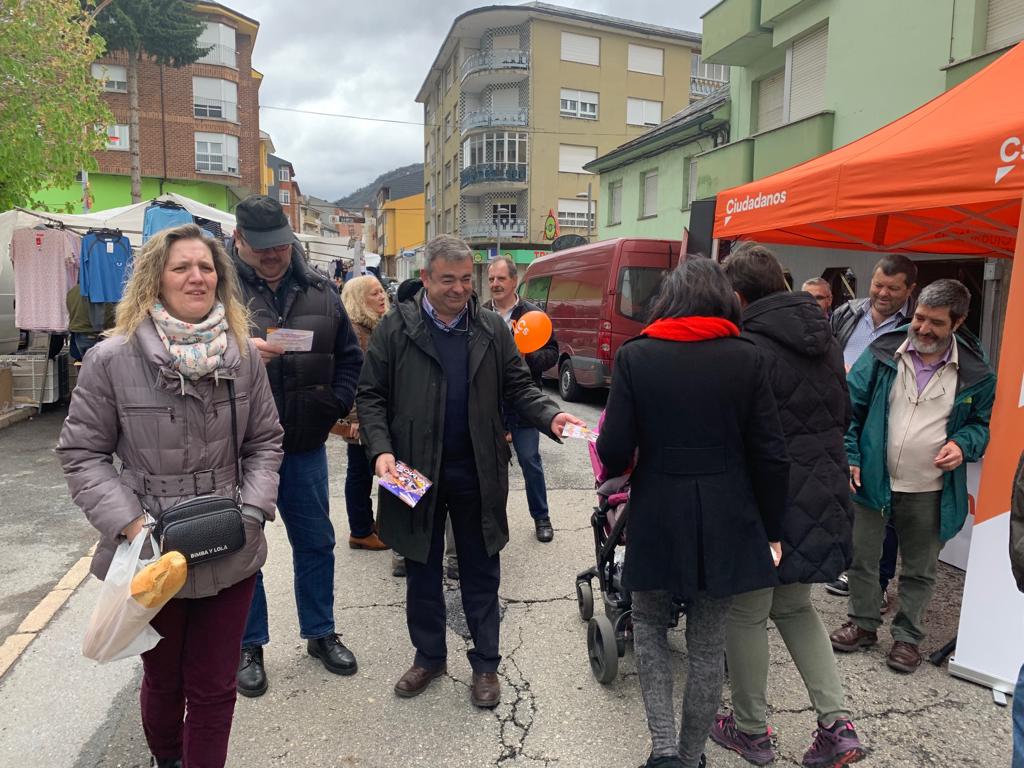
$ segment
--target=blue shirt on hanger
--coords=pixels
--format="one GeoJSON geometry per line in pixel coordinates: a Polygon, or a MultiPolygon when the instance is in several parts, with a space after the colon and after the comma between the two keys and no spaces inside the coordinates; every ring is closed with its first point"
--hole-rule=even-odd
{"type": "Polygon", "coordinates": [[[124,284],[132,263],[131,245],[127,237],[117,232],[88,232],[83,239],[80,262],[80,293],[94,303],[117,302],[121,299],[124,284]]]}

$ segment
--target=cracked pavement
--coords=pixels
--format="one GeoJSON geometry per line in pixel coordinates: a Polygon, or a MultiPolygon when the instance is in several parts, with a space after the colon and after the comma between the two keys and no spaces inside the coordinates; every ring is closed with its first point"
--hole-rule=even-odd
{"type": "MultiPolygon", "coordinates": [[[[272,643],[264,651],[271,687],[263,698],[238,700],[228,765],[232,767],[477,768],[633,768],[644,762],[650,746],[631,646],[619,665],[619,676],[610,686],[599,686],[589,671],[585,626],[577,616],[574,575],[593,563],[590,523],[592,477],[584,443],[542,441],[556,539],[545,546],[535,541],[517,466],[513,469],[509,513],[512,540],[502,554],[502,701],[495,710],[478,710],[469,703],[468,641],[456,583],[445,581],[449,609],[448,672],[414,700],[397,699],[391,688],[413,659],[404,620],[404,581],[390,577],[390,555],[347,549],[343,496],[345,450],[340,440],[330,444],[332,514],[337,532],[336,611],[338,630],[358,657],[360,669],[354,677],[334,677],[308,655],[298,633],[292,590],[290,554],[282,525],[269,525],[270,557],[265,573],[272,643]]],[[[0,766],[75,768],[144,768],[149,762],[138,714],[139,663],[134,660],[99,666],[79,656],[80,638],[96,596],[97,582],[89,578],[0,683],[0,766]]],[[[897,675],[883,664],[891,639],[883,629],[878,647],[838,658],[854,721],[870,753],[863,766],[1007,766],[1010,761],[1010,711],[994,705],[989,690],[956,679],[927,663],[912,676],[897,675]]],[[[13,631],[30,606],[24,595],[41,597],[94,541],[53,474],[56,463],[46,451],[25,448],[27,430],[0,432],[0,455],[23,454],[31,507],[50,515],[52,545],[24,519],[0,530],[4,552],[30,541],[37,568],[21,570],[9,584],[0,583],[0,639],[13,631]]],[[[770,628],[769,721],[777,733],[778,766],[798,766],[815,726],[806,692],[777,632],[770,628]]],[[[937,648],[956,632],[963,575],[942,565],[938,590],[927,620],[926,653],[937,648]]],[[[829,630],[843,622],[845,603],[816,588],[815,599],[829,630]]],[[[685,673],[685,643],[680,629],[670,631],[678,709],[685,673]]],[[[748,763],[708,742],[707,755],[711,768],[742,768],[748,763]]],[[[44,417],[33,429],[48,429],[50,445],[55,440],[60,418],[44,417]]],[[[592,403],[570,408],[593,424],[599,407],[592,403]]]]}

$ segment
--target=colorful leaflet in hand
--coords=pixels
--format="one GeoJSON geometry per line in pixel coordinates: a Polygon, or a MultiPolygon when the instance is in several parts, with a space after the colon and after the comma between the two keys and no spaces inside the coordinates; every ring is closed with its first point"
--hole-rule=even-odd
{"type": "Polygon", "coordinates": [[[410,507],[414,507],[425,494],[432,484],[424,475],[402,462],[398,461],[393,472],[380,480],[380,486],[399,498],[403,502],[410,507]]]}

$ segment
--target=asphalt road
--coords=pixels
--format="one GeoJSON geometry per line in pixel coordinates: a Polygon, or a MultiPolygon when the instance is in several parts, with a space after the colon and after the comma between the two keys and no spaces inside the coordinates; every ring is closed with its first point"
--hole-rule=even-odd
{"type": "MultiPolygon", "coordinates": [[[[619,679],[603,687],[589,673],[584,626],[577,617],[573,575],[593,562],[589,516],[593,499],[591,471],[584,443],[541,442],[556,537],[550,545],[535,542],[518,471],[514,469],[509,509],[512,541],[503,553],[502,704],[492,712],[477,710],[468,703],[469,668],[458,615],[451,617],[449,673],[416,700],[397,700],[390,687],[410,663],[412,651],[404,625],[404,582],[390,577],[388,554],[353,551],[344,546],[344,444],[334,439],[329,446],[333,516],[339,536],[336,573],[337,627],[359,658],[360,673],[347,679],[331,675],[306,654],[298,633],[291,587],[290,551],[281,524],[269,526],[270,558],[265,570],[273,638],[265,653],[271,688],[264,698],[238,701],[228,766],[397,766],[615,768],[640,765],[646,757],[649,743],[631,648],[621,661],[619,679]]],[[[79,655],[81,636],[96,597],[97,582],[89,577],[0,681],[0,766],[75,768],[147,767],[148,754],[139,721],[137,694],[141,671],[137,659],[98,666],[79,655]]],[[[1008,709],[995,706],[988,690],[951,678],[944,669],[926,665],[912,676],[898,676],[883,665],[889,638],[884,632],[879,648],[839,658],[858,732],[872,750],[865,766],[1004,766],[1010,763],[1010,717],[1008,709]]],[[[52,451],[63,415],[59,410],[0,432],[0,643],[95,540],[91,530],[70,501],[52,451]]],[[[778,733],[779,765],[798,765],[815,723],[803,686],[775,631],[771,629],[770,722],[778,733]]],[[[963,577],[957,570],[941,565],[940,584],[927,623],[926,652],[943,644],[956,630],[963,577]]],[[[829,628],[843,621],[845,604],[817,589],[815,598],[829,628]]],[[[709,743],[709,766],[740,767],[748,764],[709,743]]],[[[677,656],[676,684],[681,693],[685,644],[680,630],[670,633],[677,656]]],[[[569,409],[594,424],[601,406],[598,399],[569,409]]],[[[457,584],[448,583],[450,608],[458,613],[457,584]]]]}

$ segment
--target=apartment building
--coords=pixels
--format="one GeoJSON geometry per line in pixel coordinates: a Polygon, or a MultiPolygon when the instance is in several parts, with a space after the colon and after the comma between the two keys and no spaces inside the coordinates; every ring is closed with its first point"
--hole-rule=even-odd
{"type": "MultiPolygon", "coordinates": [[[[140,150],[144,200],[166,192],[176,192],[222,210],[230,210],[238,200],[262,189],[261,138],[259,128],[259,89],[262,75],[252,68],[252,54],[260,23],[218,2],[194,2],[193,9],[206,23],[199,43],[212,49],[195,64],[181,68],[158,65],[149,59],[139,63],[140,150]]],[[[108,146],[96,154],[98,169],[87,176],[94,211],[130,204],[129,118],[126,53],[114,51],[92,64],[92,75],[103,82],[104,97],[116,121],[108,127],[108,146]]],[[[60,208],[69,203],[80,212],[84,185],[80,185],[40,192],[38,198],[47,205],[60,208]]]]}
{"type": "Polygon", "coordinates": [[[561,234],[592,232],[599,200],[596,179],[583,165],[646,131],[714,87],[714,79],[695,76],[694,61],[701,51],[699,34],[536,2],[521,5],[479,8],[456,17],[416,98],[424,106],[424,152],[425,238],[447,231],[469,240],[480,263],[495,255],[499,239],[502,252],[525,264],[548,250],[554,233],[544,225],[550,213],[557,217],[561,234]]]}
{"type": "Polygon", "coordinates": [[[391,276],[397,275],[398,258],[405,252],[414,250],[424,244],[425,219],[424,215],[425,200],[423,191],[412,192],[408,189],[399,189],[394,196],[391,187],[385,186],[379,189],[377,195],[376,222],[377,251],[382,259],[382,273],[391,276]]]}
{"type": "Polygon", "coordinates": [[[301,217],[299,208],[302,196],[298,183],[295,178],[295,170],[291,162],[270,153],[267,157],[267,163],[272,181],[268,188],[267,194],[279,201],[286,215],[293,230],[298,233],[303,231],[301,217]]]}

